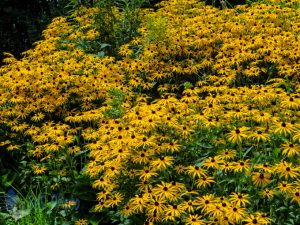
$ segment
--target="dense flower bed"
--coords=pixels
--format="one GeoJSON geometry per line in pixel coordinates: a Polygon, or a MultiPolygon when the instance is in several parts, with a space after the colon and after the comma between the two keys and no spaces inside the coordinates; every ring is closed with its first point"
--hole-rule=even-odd
{"type": "MultiPolygon", "coordinates": [[[[24,53],[24,58],[18,62],[11,55],[6,59],[7,65],[0,68],[0,113],[1,129],[5,134],[5,140],[0,144],[13,154],[23,155],[28,162],[27,168],[33,177],[23,178],[36,180],[56,191],[74,190],[86,175],[93,181],[89,188],[97,191],[95,212],[113,213],[118,223],[147,224],[187,224],[191,225],[210,224],[294,224],[300,223],[300,182],[299,178],[300,132],[299,38],[300,30],[300,14],[298,1],[275,2],[238,6],[232,9],[217,9],[195,0],[171,0],[161,2],[157,11],[143,10],[140,15],[142,20],[137,37],[120,47],[118,57],[107,56],[105,51],[91,54],[93,47],[102,31],[96,29],[95,15],[100,11],[96,8],[81,8],[74,12],[71,18],[56,18],[44,33],[45,40],[38,42],[35,48],[24,53]]],[[[125,19],[123,14],[114,8],[113,14],[120,19],[125,19]]],[[[108,46],[103,43],[103,50],[108,46]]]]}

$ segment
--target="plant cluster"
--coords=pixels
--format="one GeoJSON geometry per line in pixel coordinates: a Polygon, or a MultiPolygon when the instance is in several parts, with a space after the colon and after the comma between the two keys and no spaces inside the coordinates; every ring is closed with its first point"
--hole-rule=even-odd
{"type": "MultiPolygon", "coordinates": [[[[297,1],[272,1],[228,8],[218,9],[195,0],[170,0],[160,2],[156,11],[146,9],[140,12],[141,24],[129,41],[125,40],[120,47],[116,44],[117,54],[109,51],[98,52],[98,48],[93,47],[95,43],[107,47],[98,25],[99,9],[82,7],[74,11],[70,19],[57,17],[44,32],[45,40],[38,42],[34,49],[25,52],[22,61],[9,56],[5,59],[7,65],[0,69],[0,97],[1,145],[18,159],[22,159],[24,181],[33,180],[46,187],[83,198],[88,194],[84,187],[89,188],[95,204],[92,211],[99,212],[120,224],[185,224],[189,225],[216,224],[224,225],[229,224],[300,224],[300,117],[299,50],[300,15],[297,1]],[[92,188],[98,193],[93,196],[92,188]]],[[[126,13],[111,5],[111,15],[123,19],[126,13]]],[[[88,220],[82,219],[76,224],[85,224],[88,220]]],[[[108,22],[112,17],[100,17],[108,22]]]]}
{"type": "Polygon", "coordinates": [[[47,225],[54,224],[71,225],[73,215],[78,209],[80,205],[80,201],[77,197],[76,199],[70,198],[65,198],[57,194],[51,196],[51,197],[44,193],[35,193],[31,190],[27,196],[24,196],[20,193],[16,193],[13,189],[9,189],[6,194],[5,192],[3,205],[5,206],[6,212],[0,212],[0,220],[1,224],[12,225],[28,225],[26,224],[36,225],[40,224],[47,225]]]}

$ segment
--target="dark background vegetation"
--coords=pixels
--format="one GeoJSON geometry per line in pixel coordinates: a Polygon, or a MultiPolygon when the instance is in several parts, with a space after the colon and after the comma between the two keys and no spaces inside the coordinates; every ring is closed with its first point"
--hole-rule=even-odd
{"type": "Polygon", "coordinates": [[[3,58],[3,52],[9,52],[13,54],[18,58],[20,57],[20,53],[30,48],[33,42],[38,41],[41,37],[41,33],[51,21],[51,19],[57,16],[66,14],[67,10],[65,7],[69,0],[0,0],[0,66],[3,58]]]}

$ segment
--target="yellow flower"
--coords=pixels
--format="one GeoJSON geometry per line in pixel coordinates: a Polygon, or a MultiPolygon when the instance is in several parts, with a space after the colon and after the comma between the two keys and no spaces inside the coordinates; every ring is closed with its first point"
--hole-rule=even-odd
{"type": "Polygon", "coordinates": [[[86,225],[88,221],[89,220],[83,219],[78,219],[80,220],[76,220],[75,225],[86,225]]]}
{"type": "Polygon", "coordinates": [[[230,171],[234,170],[235,166],[235,163],[231,162],[225,162],[224,164],[220,166],[220,169],[225,173],[229,172],[230,171]]]}
{"type": "Polygon", "coordinates": [[[248,128],[246,127],[242,127],[240,128],[236,128],[236,129],[231,131],[230,133],[226,134],[226,136],[228,140],[229,141],[233,143],[237,143],[238,144],[242,143],[242,139],[248,137],[248,128]]]}
{"type": "Polygon", "coordinates": [[[139,195],[135,195],[135,197],[131,198],[129,202],[129,206],[132,208],[133,212],[143,212],[149,202],[150,198],[150,196],[145,194],[137,194],[139,195]]]}
{"type": "Polygon", "coordinates": [[[292,197],[291,202],[297,202],[299,206],[300,204],[300,190],[298,189],[297,191],[297,189],[292,192],[292,197]]]}
{"type": "Polygon", "coordinates": [[[196,186],[200,189],[205,188],[209,186],[213,183],[215,182],[213,178],[214,177],[201,177],[201,178],[196,180],[195,182],[196,186]]]}
{"type": "Polygon", "coordinates": [[[299,99],[293,98],[295,97],[291,97],[287,99],[285,99],[285,100],[281,102],[281,106],[284,108],[293,109],[298,109],[300,107],[300,103],[299,99]]]}
{"type": "Polygon", "coordinates": [[[70,147],[67,149],[68,153],[73,154],[74,154],[80,151],[80,147],[78,146],[73,146],[71,147],[70,147]]]}
{"type": "Polygon", "coordinates": [[[291,178],[295,178],[299,176],[299,169],[298,167],[294,167],[291,163],[284,161],[279,163],[274,167],[276,172],[277,173],[278,173],[280,177],[284,177],[286,179],[291,178]]]}
{"type": "Polygon", "coordinates": [[[210,212],[211,209],[213,209],[213,205],[216,204],[216,200],[214,195],[212,194],[208,194],[210,195],[205,195],[201,197],[197,197],[195,201],[196,206],[197,204],[197,209],[201,209],[201,212],[210,212]]]}
{"type": "Polygon", "coordinates": [[[155,160],[152,160],[150,163],[151,167],[156,168],[158,170],[164,170],[168,167],[169,167],[173,164],[174,158],[171,156],[161,156],[161,157],[155,160]]]}
{"type": "Polygon", "coordinates": [[[152,177],[158,175],[153,168],[144,167],[143,170],[138,171],[139,179],[143,181],[147,181],[148,180],[152,177]]]}
{"type": "Polygon", "coordinates": [[[271,174],[267,172],[255,172],[257,173],[253,173],[252,178],[252,182],[253,180],[254,185],[259,186],[263,186],[269,184],[271,182],[270,179],[271,174]]]}
{"type": "Polygon", "coordinates": [[[273,198],[273,197],[275,193],[274,191],[269,189],[264,189],[266,190],[262,190],[260,193],[261,196],[268,198],[268,199],[273,198]]]}
{"type": "Polygon", "coordinates": [[[183,201],[185,202],[181,203],[181,205],[185,211],[188,211],[190,213],[194,213],[194,208],[196,205],[194,201],[193,200],[189,200],[187,201],[183,201]]]}
{"type": "Polygon", "coordinates": [[[147,214],[149,219],[153,219],[156,220],[156,216],[160,217],[162,216],[164,211],[165,211],[166,205],[166,201],[156,196],[154,196],[154,197],[150,199],[149,203],[147,204],[146,211],[147,214]]]}
{"type": "Polygon", "coordinates": [[[203,167],[208,168],[210,168],[219,169],[221,164],[225,163],[224,162],[221,158],[220,156],[216,156],[214,157],[210,157],[204,160],[203,167]]]}
{"type": "Polygon", "coordinates": [[[234,163],[233,168],[234,172],[241,172],[245,170],[248,170],[250,167],[249,161],[251,160],[248,159],[243,161],[242,160],[238,162],[236,162],[234,163]]]}
{"type": "Polygon", "coordinates": [[[47,167],[36,165],[34,167],[33,165],[34,174],[39,175],[44,174],[47,169],[45,168],[47,167]]]}
{"type": "Polygon", "coordinates": [[[165,217],[164,215],[163,221],[174,221],[177,219],[175,218],[180,218],[181,216],[184,212],[184,211],[181,205],[179,205],[173,204],[175,205],[170,205],[166,206],[164,213],[165,217]]]}
{"type": "Polygon", "coordinates": [[[290,123],[286,122],[276,122],[275,125],[277,125],[273,128],[275,129],[274,132],[276,134],[278,134],[286,136],[290,134],[294,131],[295,127],[290,123]]]}
{"type": "Polygon", "coordinates": [[[289,183],[285,181],[283,181],[279,183],[278,184],[276,187],[277,190],[283,193],[290,193],[293,191],[293,187],[292,184],[289,183]]]}
{"type": "Polygon", "coordinates": [[[194,178],[200,178],[202,176],[206,176],[207,172],[207,171],[203,169],[198,166],[189,166],[187,167],[185,172],[194,178]]]}
{"type": "Polygon", "coordinates": [[[236,222],[238,222],[242,220],[246,215],[246,211],[245,208],[239,207],[241,206],[234,205],[232,206],[231,206],[229,210],[227,212],[228,217],[232,220],[236,222]]]}
{"type": "Polygon", "coordinates": [[[250,203],[249,198],[249,194],[236,193],[232,193],[230,196],[230,199],[229,199],[232,204],[238,207],[242,206],[243,207],[250,203]]]}
{"type": "Polygon", "coordinates": [[[266,223],[266,220],[257,216],[253,215],[250,215],[246,217],[243,221],[245,224],[246,225],[264,225],[269,223],[266,223]]]}
{"type": "Polygon", "coordinates": [[[123,197],[121,193],[117,192],[118,193],[115,193],[109,196],[108,197],[106,201],[106,207],[112,207],[118,205],[120,204],[118,203],[121,203],[123,199],[123,197]]]}
{"type": "Polygon", "coordinates": [[[180,187],[176,185],[172,185],[172,183],[168,183],[162,182],[163,183],[158,185],[152,189],[153,196],[157,196],[159,198],[163,200],[168,200],[173,201],[177,200],[180,196],[181,192],[181,188],[180,187]]]}
{"type": "Polygon", "coordinates": [[[202,221],[202,217],[200,215],[196,214],[193,215],[189,214],[188,217],[185,218],[184,221],[186,225],[204,225],[205,223],[203,219],[202,221]]]}
{"type": "Polygon", "coordinates": [[[270,140],[270,139],[269,135],[262,130],[263,129],[258,129],[257,131],[251,134],[250,135],[251,138],[257,142],[261,142],[259,141],[266,142],[270,140]]]}
{"type": "Polygon", "coordinates": [[[226,149],[222,151],[220,155],[221,158],[227,160],[235,158],[236,154],[236,152],[237,151],[233,150],[226,149]]]}
{"type": "Polygon", "coordinates": [[[73,200],[70,200],[61,205],[62,208],[69,209],[77,205],[77,202],[73,200]]]}
{"type": "Polygon", "coordinates": [[[31,120],[35,122],[38,122],[44,119],[45,115],[43,113],[39,112],[37,113],[31,117],[31,120]]]}
{"type": "Polygon", "coordinates": [[[298,145],[290,142],[285,142],[287,143],[282,144],[281,148],[282,152],[283,155],[287,155],[289,157],[295,157],[299,155],[300,153],[300,149],[298,145]]]}

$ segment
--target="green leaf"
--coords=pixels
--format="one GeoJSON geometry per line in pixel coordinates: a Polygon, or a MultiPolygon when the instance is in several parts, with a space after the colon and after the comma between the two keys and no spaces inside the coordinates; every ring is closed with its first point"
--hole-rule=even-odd
{"type": "Polygon", "coordinates": [[[12,216],[8,213],[4,213],[0,212],[0,220],[5,220],[10,217],[12,216]]]}
{"type": "Polygon", "coordinates": [[[273,150],[273,154],[274,158],[278,158],[279,155],[281,151],[279,148],[274,148],[273,150]]]}
{"type": "Polygon", "coordinates": [[[249,152],[250,152],[253,147],[252,145],[251,147],[247,149],[248,150],[244,153],[243,157],[246,157],[249,152]]]}
{"type": "Polygon", "coordinates": [[[29,209],[26,209],[22,210],[18,210],[12,213],[12,214],[11,216],[15,219],[13,220],[18,220],[25,217],[29,215],[31,210],[29,209]]]}
{"type": "Polygon", "coordinates": [[[188,82],[186,82],[184,84],[183,83],[184,89],[188,89],[193,87],[192,83],[188,82]]]}
{"type": "Polygon", "coordinates": [[[84,150],[80,151],[76,153],[75,152],[75,156],[78,156],[83,154],[89,151],[87,150],[84,150]]]}
{"type": "Polygon", "coordinates": [[[59,210],[59,213],[61,216],[66,217],[67,215],[66,211],[65,210],[61,210],[60,212],[59,210]]]}
{"type": "MultiPolygon", "coordinates": [[[[102,44],[100,46],[101,49],[105,48],[112,45],[105,43],[102,44]]],[[[99,53],[98,52],[98,54],[99,54],[99,53]]]]}
{"type": "Polygon", "coordinates": [[[56,201],[52,201],[50,204],[49,210],[47,210],[47,214],[51,214],[53,209],[57,207],[58,206],[58,202],[56,201]]]}

